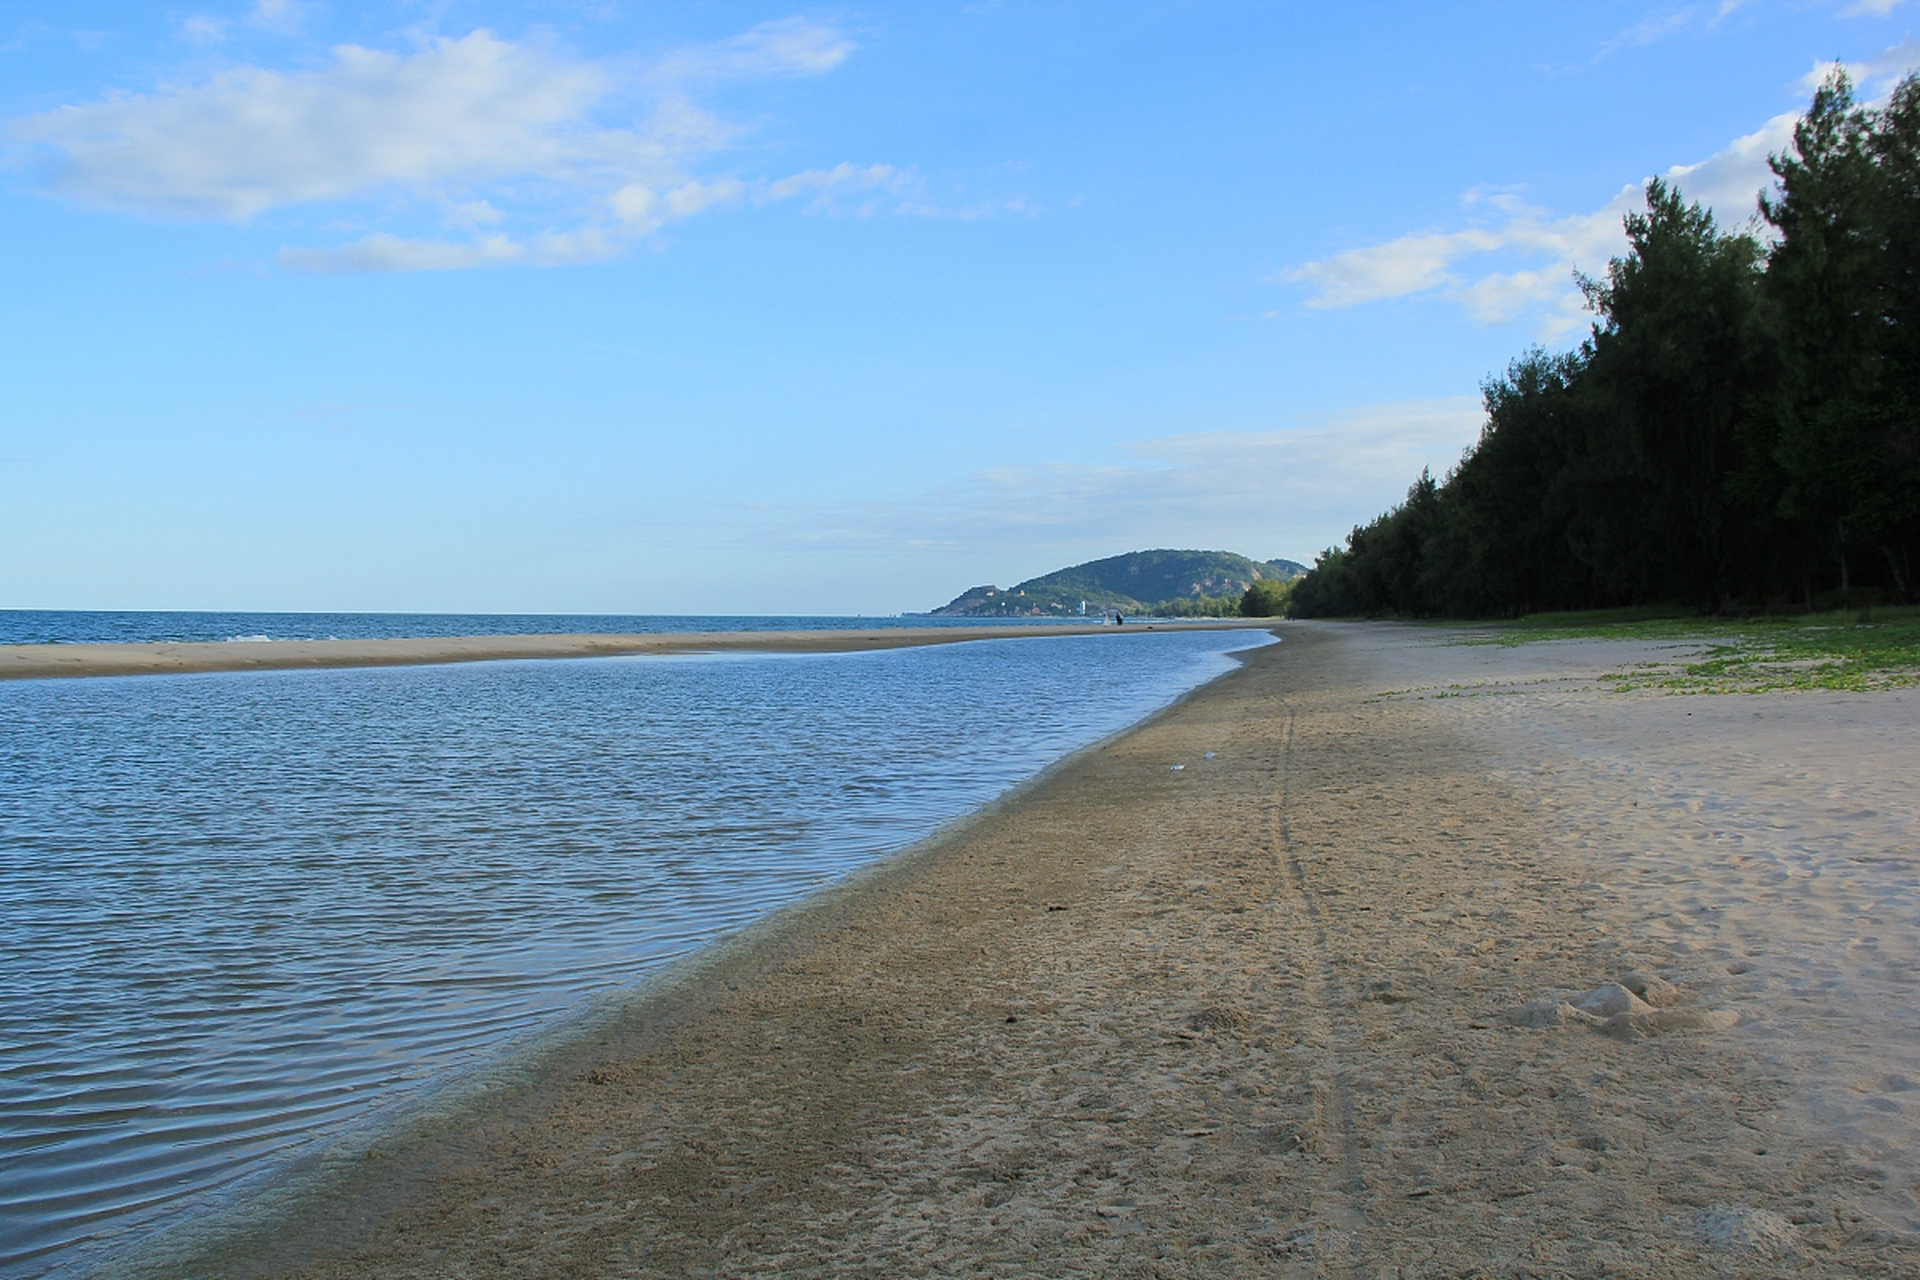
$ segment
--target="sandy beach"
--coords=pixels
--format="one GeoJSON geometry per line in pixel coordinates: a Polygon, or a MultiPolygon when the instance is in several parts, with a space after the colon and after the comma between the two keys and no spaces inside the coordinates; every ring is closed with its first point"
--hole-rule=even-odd
{"type": "MultiPolygon", "coordinates": [[[[1125,630],[1098,623],[1050,625],[995,625],[844,630],[742,631],[683,633],[508,635],[376,639],[0,645],[0,679],[416,665],[479,661],[726,652],[822,653],[866,651],[1008,638],[1120,633],[1125,630]]],[[[1135,624],[1134,632],[1200,627],[1215,629],[1268,625],[1251,620],[1135,624]]]]}
{"type": "Polygon", "coordinates": [[[1438,628],[1285,624],[1281,643],[1129,732],[1067,762],[999,805],[708,956],[537,1061],[524,1079],[311,1172],[323,1188],[219,1241],[156,1261],[159,1273],[378,1276],[988,1275],[1009,1276],[1911,1275],[1920,1270],[1920,1017],[1911,1000],[1920,935],[1920,819],[1908,774],[1920,751],[1920,699],[1911,692],[1685,697],[1605,692],[1596,676],[1647,656],[1649,646],[1591,641],[1476,647],[1438,628]]]}

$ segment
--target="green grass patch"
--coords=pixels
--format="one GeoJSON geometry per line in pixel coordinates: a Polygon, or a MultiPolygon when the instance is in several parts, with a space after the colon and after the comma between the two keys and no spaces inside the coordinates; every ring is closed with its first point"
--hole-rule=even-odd
{"type": "Polygon", "coordinates": [[[1550,639],[1599,638],[1681,642],[1703,646],[1695,656],[1670,663],[1648,663],[1603,677],[1609,686],[1620,691],[1648,689],[1688,693],[1743,693],[1801,689],[1866,690],[1920,685],[1920,608],[1908,607],[1743,618],[1685,617],[1654,611],[1609,611],[1605,613],[1548,615],[1493,625],[1464,643],[1518,644],[1550,639]]]}
{"type": "Polygon", "coordinates": [[[1700,621],[1698,612],[1665,606],[1639,606],[1617,609],[1557,612],[1526,615],[1507,625],[1527,630],[1568,630],[1618,626],[1633,624],[1700,621]]]}

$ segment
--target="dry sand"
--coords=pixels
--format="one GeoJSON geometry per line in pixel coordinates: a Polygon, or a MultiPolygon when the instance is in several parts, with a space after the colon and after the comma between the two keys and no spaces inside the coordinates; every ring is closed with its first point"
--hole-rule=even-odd
{"type": "Polygon", "coordinates": [[[1772,1123],[1802,1142],[1828,1145],[1852,1163],[1862,1185],[1861,1205],[1898,1233],[1920,1233],[1920,798],[1920,691],[1700,696],[1595,693],[1592,677],[1630,662],[1670,660],[1677,646],[1580,641],[1455,650],[1436,672],[1431,641],[1404,633],[1373,633],[1367,642],[1387,682],[1424,701],[1445,693],[1452,721],[1481,751],[1490,774],[1535,796],[1554,844],[1591,866],[1599,892],[1615,900],[1602,924],[1636,953],[1660,957],[1676,981],[1740,1015],[1739,1039],[1791,1087],[1772,1123]]]}
{"type": "Polygon", "coordinates": [[[1909,1275],[1920,1273],[1915,1224],[1914,806],[1908,774],[1920,751],[1920,704],[1911,693],[1690,698],[1600,692],[1593,675],[1643,655],[1614,644],[1465,648],[1428,629],[1291,625],[1238,672],[1051,774],[999,808],[725,949],[546,1060],[530,1081],[331,1170],[335,1189],[178,1268],[185,1273],[405,1276],[958,1275],[1028,1276],[1909,1275]]]}
{"type": "MultiPolygon", "coordinates": [[[[634,634],[510,635],[381,639],[0,645],[0,679],[410,665],[514,659],[563,658],[730,651],[801,653],[862,651],[994,639],[1113,633],[1115,628],[1094,624],[968,626],[840,630],[634,634]]],[[[1261,622],[1231,621],[1138,624],[1133,631],[1259,627],[1261,622]]]]}

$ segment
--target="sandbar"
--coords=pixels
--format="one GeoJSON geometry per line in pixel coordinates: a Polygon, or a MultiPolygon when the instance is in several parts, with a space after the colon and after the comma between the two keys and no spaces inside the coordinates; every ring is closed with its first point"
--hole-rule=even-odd
{"type": "Polygon", "coordinates": [[[1594,641],[1500,649],[1430,628],[1283,624],[1283,640],[1135,728],[1077,755],[994,807],[720,948],[544,1054],[513,1081],[311,1172],[314,1190],[151,1263],[152,1274],[319,1276],[1024,1276],[1848,1276],[1920,1274],[1914,1206],[1915,1016],[1882,1003],[1912,988],[1917,864],[1906,770],[1920,744],[1920,701],[1908,693],[1708,698],[1609,693],[1595,677],[1644,654],[1594,641]],[[1658,1010],[1544,1020],[1519,1013],[1624,997],[1632,976],[1658,1010]]]}
{"type": "Polygon", "coordinates": [[[1118,627],[1099,624],[1023,625],[678,633],[509,635],[365,639],[0,645],[0,679],[416,665],[515,659],[542,659],[723,652],[823,653],[864,651],[997,639],[1263,626],[1259,621],[1229,621],[1194,623],[1160,622],[1118,627]]]}

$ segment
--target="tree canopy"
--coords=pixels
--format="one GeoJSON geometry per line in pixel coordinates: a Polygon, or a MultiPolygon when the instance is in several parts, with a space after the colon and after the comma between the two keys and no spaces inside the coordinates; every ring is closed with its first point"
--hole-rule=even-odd
{"type": "Polygon", "coordinates": [[[1787,154],[1772,158],[1779,189],[1758,200],[1766,232],[1721,229],[1709,212],[1664,181],[1649,182],[1645,210],[1625,218],[1628,252],[1581,286],[1598,320],[1574,352],[1529,351],[1483,386],[1486,420],[1480,439],[1442,480],[1423,472],[1402,502],[1321,555],[1292,593],[1295,615],[1510,616],[1547,610],[1673,603],[1710,611],[1870,588],[1908,601],[1920,529],[1920,78],[1909,76],[1880,108],[1859,105],[1843,72],[1819,88],[1787,154]]]}
{"type": "Polygon", "coordinates": [[[1293,584],[1272,579],[1259,579],[1250,584],[1238,601],[1237,608],[1240,615],[1250,617],[1270,617],[1282,615],[1286,612],[1293,584]]]}

